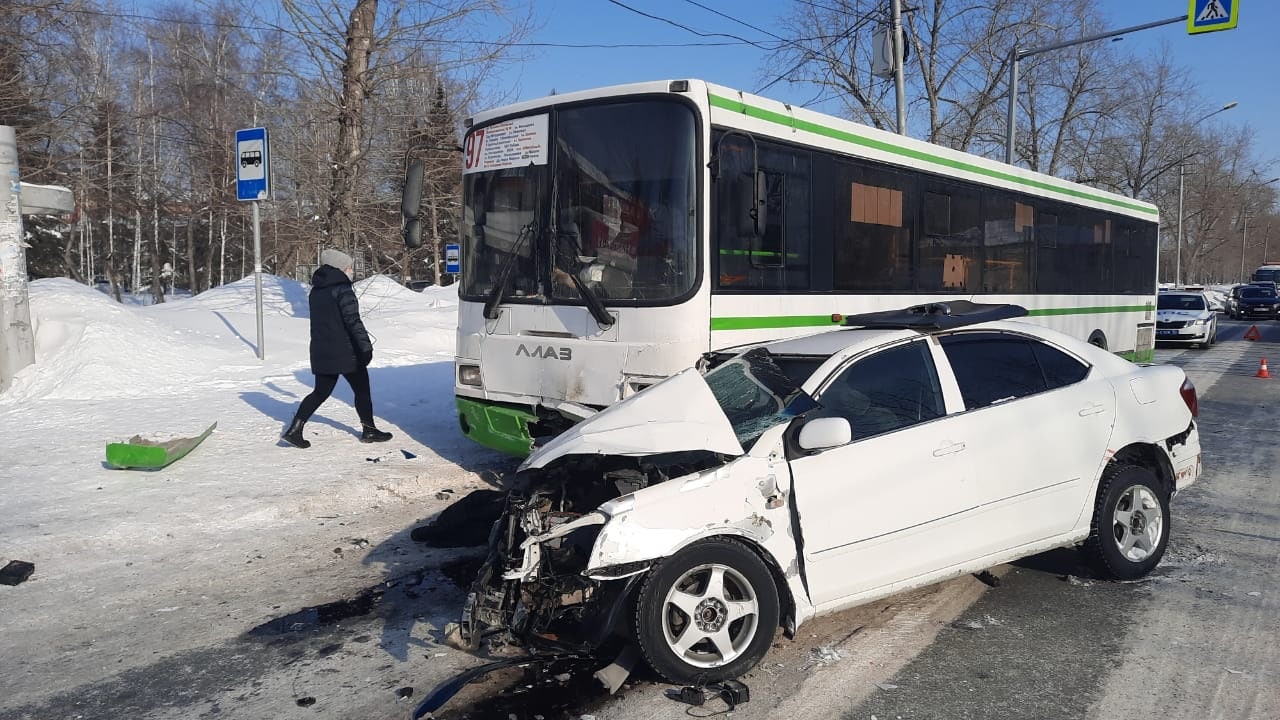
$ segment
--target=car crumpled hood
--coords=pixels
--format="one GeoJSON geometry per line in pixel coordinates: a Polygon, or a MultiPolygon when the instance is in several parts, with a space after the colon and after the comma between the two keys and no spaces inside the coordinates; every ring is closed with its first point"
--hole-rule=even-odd
{"type": "Polygon", "coordinates": [[[703,450],[739,457],[745,453],[729,421],[702,376],[696,369],[690,368],[582,421],[531,454],[520,466],[519,470],[544,467],[553,460],[567,455],[586,454],[641,456],[672,452],[703,450]]]}

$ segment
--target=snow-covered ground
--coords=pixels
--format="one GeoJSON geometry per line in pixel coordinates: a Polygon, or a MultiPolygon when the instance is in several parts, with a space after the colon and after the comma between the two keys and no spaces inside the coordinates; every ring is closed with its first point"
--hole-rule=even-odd
{"type": "Polygon", "coordinates": [[[451,391],[457,298],[453,287],[413,292],[380,275],[355,284],[363,317],[376,345],[370,373],[376,417],[395,439],[379,446],[361,444],[350,390],[343,381],[307,426],[308,451],[282,445],[278,435],[314,382],[308,364],[307,286],[284,278],[264,277],[265,361],[257,358],[253,277],[188,298],[155,305],[118,304],[102,293],[66,279],[36,280],[30,289],[37,358],[0,397],[0,563],[16,559],[35,563],[33,578],[17,587],[0,587],[0,632],[6,648],[0,655],[0,712],[153,661],[157,647],[173,653],[233,636],[259,623],[394,576],[404,545],[396,545],[418,521],[448,504],[436,492],[479,487],[511,462],[466,440],[458,429],[451,391]],[[195,436],[215,420],[218,430],[186,458],[160,471],[124,471],[105,466],[105,444],[134,436],[195,436]]]}

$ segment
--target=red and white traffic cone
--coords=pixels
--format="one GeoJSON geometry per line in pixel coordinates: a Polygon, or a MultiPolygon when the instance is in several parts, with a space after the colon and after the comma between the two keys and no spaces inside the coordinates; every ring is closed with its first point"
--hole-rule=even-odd
{"type": "Polygon", "coordinates": [[[1267,363],[1265,358],[1261,358],[1260,367],[1255,377],[1259,378],[1268,379],[1271,377],[1268,372],[1267,363]]]}

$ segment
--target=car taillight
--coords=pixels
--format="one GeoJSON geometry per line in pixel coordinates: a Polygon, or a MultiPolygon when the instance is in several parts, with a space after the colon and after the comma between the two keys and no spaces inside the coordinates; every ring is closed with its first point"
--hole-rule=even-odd
{"type": "Polygon", "coordinates": [[[1196,389],[1194,385],[1189,378],[1185,378],[1180,390],[1180,394],[1194,418],[1198,418],[1198,399],[1196,389]]]}

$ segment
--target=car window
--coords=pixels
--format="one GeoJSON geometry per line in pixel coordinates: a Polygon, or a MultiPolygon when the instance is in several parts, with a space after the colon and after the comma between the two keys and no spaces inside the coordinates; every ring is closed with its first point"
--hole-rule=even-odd
{"type": "Polygon", "coordinates": [[[852,426],[854,439],[860,439],[906,427],[939,417],[945,412],[940,384],[925,341],[918,341],[893,347],[858,360],[837,375],[823,390],[817,401],[823,406],[822,414],[846,417],[852,426]]]}
{"type": "Polygon", "coordinates": [[[940,341],[955,375],[967,409],[975,409],[1061,387],[1078,382],[1088,376],[1089,366],[1068,354],[1042,342],[1024,336],[1007,333],[965,332],[941,337],[940,341]]]}
{"type": "Polygon", "coordinates": [[[1197,294],[1182,294],[1166,293],[1158,296],[1157,303],[1157,309],[1162,310],[1203,310],[1206,308],[1204,296],[1197,294]]]}
{"type": "Polygon", "coordinates": [[[1034,355],[1044,375],[1047,387],[1051,390],[1078,382],[1084,379],[1089,373],[1089,366],[1068,354],[1044,343],[1028,339],[1034,355]]]}

